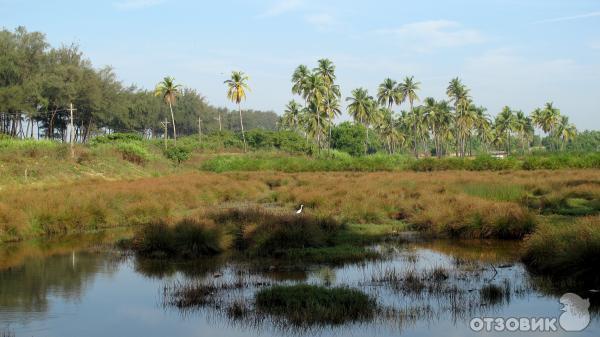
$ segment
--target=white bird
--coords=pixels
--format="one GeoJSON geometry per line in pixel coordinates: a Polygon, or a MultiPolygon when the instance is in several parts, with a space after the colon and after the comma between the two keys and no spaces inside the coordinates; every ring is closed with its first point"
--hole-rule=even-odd
{"type": "Polygon", "coordinates": [[[300,210],[299,208],[296,212],[296,214],[300,214],[302,212],[303,208],[304,205],[302,204],[300,208],[300,210]]]}

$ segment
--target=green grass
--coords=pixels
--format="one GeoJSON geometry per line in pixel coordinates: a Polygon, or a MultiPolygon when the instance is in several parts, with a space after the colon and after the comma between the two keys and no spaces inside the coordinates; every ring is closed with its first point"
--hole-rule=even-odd
{"type": "Polygon", "coordinates": [[[377,309],[376,301],[366,294],[358,290],[344,287],[330,288],[302,284],[289,286],[276,286],[258,291],[255,296],[256,307],[261,312],[281,318],[294,325],[330,325],[343,324],[347,322],[368,320],[373,317],[377,309]]]}
{"type": "Polygon", "coordinates": [[[525,189],[519,185],[495,183],[468,183],[460,185],[460,188],[464,193],[489,200],[500,201],[519,201],[525,194],[525,189]]]}

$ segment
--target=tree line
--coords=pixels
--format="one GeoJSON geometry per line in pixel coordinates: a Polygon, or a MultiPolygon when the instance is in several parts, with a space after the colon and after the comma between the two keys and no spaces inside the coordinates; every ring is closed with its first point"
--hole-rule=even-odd
{"type": "MultiPolygon", "coordinates": [[[[212,106],[196,89],[177,87],[176,97],[170,106],[164,103],[164,97],[157,96],[154,91],[142,89],[133,85],[127,86],[118,80],[112,68],[108,67],[95,69],[76,44],[50,47],[44,34],[37,32],[29,32],[22,26],[12,31],[4,29],[0,31],[0,134],[23,138],[43,138],[65,140],[69,137],[69,108],[72,103],[75,109],[73,134],[77,141],[86,142],[92,135],[116,132],[139,132],[148,137],[163,137],[165,119],[169,122],[169,137],[174,137],[176,132],[182,135],[196,134],[200,132],[239,131],[238,111],[212,106]],[[176,130],[173,120],[177,122],[176,130]]],[[[271,111],[244,110],[245,125],[248,129],[259,128],[274,130],[278,119],[278,115],[271,111]]]]}
{"type": "MultiPolygon", "coordinates": [[[[549,147],[556,150],[561,149],[577,135],[576,127],[550,102],[528,114],[505,106],[493,119],[487,112],[486,108],[475,104],[468,88],[458,77],[451,80],[447,86],[445,98],[437,100],[431,97],[419,98],[420,83],[411,76],[407,76],[400,82],[387,77],[378,87],[376,95],[372,97],[366,88],[357,88],[351,91],[351,96],[344,98],[347,103],[346,111],[353,119],[355,124],[366,128],[366,138],[364,142],[364,153],[370,152],[369,131],[376,134],[390,154],[402,149],[408,149],[418,158],[420,153],[431,153],[439,157],[453,153],[457,156],[471,155],[475,146],[485,152],[495,149],[501,149],[509,153],[515,149],[510,146],[516,142],[522,152],[528,152],[534,140],[535,127],[540,128],[550,140],[549,147]],[[398,114],[392,110],[396,107],[405,107],[398,114]]],[[[333,119],[341,114],[341,96],[339,87],[335,82],[335,65],[329,59],[319,59],[315,68],[311,69],[305,65],[298,66],[291,76],[292,93],[302,97],[302,103],[292,99],[286,106],[282,121],[282,127],[302,133],[305,137],[314,139],[319,149],[332,146],[333,119]]]]}

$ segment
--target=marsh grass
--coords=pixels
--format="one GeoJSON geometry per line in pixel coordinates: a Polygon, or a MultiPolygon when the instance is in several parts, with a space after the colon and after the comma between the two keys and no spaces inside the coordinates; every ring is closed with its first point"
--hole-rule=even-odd
{"type": "Polygon", "coordinates": [[[579,219],[570,225],[557,226],[549,225],[542,226],[526,240],[523,260],[530,269],[537,273],[557,278],[566,277],[586,281],[592,284],[597,283],[600,279],[597,268],[600,263],[600,216],[590,216],[579,219]]]}
{"type": "Polygon", "coordinates": [[[281,285],[263,289],[256,293],[255,298],[257,310],[270,315],[284,319],[294,325],[312,325],[316,324],[333,325],[343,324],[347,322],[364,321],[372,319],[377,309],[376,301],[368,295],[357,289],[342,287],[329,288],[320,286],[301,284],[288,286],[281,285]]]}
{"type": "Polygon", "coordinates": [[[195,219],[187,218],[171,225],[161,221],[143,226],[134,236],[131,243],[131,247],[134,251],[142,256],[156,258],[172,257],[185,258],[195,258],[205,256],[215,255],[223,251],[223,234],[221,229],[208,222],[203,222],[195,219]]]}
{"type": "Polygon", "coordinates": [[[462,191],[469,195],[491,200],[500,201],[519,201],[524,195],[525,191],[522,186],[509,184],[489,183],[469,183],[461,186],[462,191]]]}

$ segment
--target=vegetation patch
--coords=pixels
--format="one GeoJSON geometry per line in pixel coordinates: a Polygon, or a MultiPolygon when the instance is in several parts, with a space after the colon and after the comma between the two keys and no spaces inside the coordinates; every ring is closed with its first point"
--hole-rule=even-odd
{"type": "Polygon", "coordinates": [[[558,278],[566,277],[590,282],[590,284],[597,284],[600,280],[597,268],[600,263],[600,216],[587,216],[579,219],[572,224],[558,225],[545,225],[541,227],[526,240],[523,259],[527,266],[534,272],[558,278]]]}
{"type": "Polygon", "coordinates": [[[206,221],[202,222],[194,219],[187,218],[180,221],[173,225],[161,221],[143,226],[134,236],[131,243],[131,247],[134,251],[142,256],[157,258],[169,257],[186,258],[194,258],[198,257],[219,254],[223,249],[223,236],[220,228],[206,221]]]}
{"type": "Polygon", "coordinates": [[[344,287],[328,288],[320,286],[302,284],[289,286],[276,286],[258,291],[255,296],[257,310],[285,320],[293,325],[335,325],[355,321],[363,321],[371,319],[377,310],[377,304],[373,298],[358,290],[344,287]]]}

